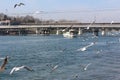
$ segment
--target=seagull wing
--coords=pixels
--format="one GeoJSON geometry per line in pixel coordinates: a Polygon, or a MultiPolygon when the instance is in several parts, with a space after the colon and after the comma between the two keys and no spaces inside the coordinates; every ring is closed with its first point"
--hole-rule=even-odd
{"type": "Polygon", "coordinates": [[[92,43],[86,46],[86,48],[93,46],[95,43],[92,42],[92,43]]]}
{"type": "Polygon", "coordinates": [[[1,65],[1,69],[6,67],[4,66],[6,65],[8,61],[8,57],[7,56],[4,60],[3,64],[1,65]]]}
{"type": "Polygon", "coordinates": [[[59,65],[55,65],[52,69],[51,72],[52,72],[59,67],[57,66],[59,65]]]}
{"type": "Polygon", "coordinates": [[[26,5],[24,3],[20,3],[19,6],[22,5],[26,5]]]}
{"type": "Polygon", "coordinates": [[[25,66],[23,67],[29,71],[33,71],[33,69],[27,66],[25,66]]]}
{"type": "Polygon", "coordinates": [[[15,9],[17,5],[18,7],[18,4],[15,4],[14,7],[15,9]]]}
{"type": "Polygon", "coordinates": [[[15,72],[16,67],[12,68],[12,70],[10,71],[10,75],[13,74],[14,70],[15,72]]]}
{"type": "Polygon", "coordinates": [[[88,66],[92,64],[90,63],[86,65],[84,69],[85,70],[87,70],[88,66]]]}
{"type": "Polygon", "coordinates": [[[90,26],[89,24],[87,28],[88,30],[92,24],[96,23],[95,22],[95,20],[91,23],[90,22],[90,26]]]}
{"type": "Polygon", "coordinates": [[[87,47],[84,47],[79,50],[84,51],[85,51],[87,47]]]}

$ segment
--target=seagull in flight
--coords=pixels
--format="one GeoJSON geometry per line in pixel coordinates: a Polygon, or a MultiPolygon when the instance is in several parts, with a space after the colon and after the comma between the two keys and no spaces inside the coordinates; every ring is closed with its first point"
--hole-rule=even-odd
{"type": "Polygon", "coordinates": [[[5,69],[5,67],[8,61],[8,57],[7,55],[3,62],[1,66],[0,67],[0,72],[4,71],[5,69]]]}
{"type": "Polygon", "coordinates": [[[91,26],[92,26],[93,23],[94,24],[96,20],[93,21],[89,24],[91,25],[88,25],[87,27],[87,31],[90,27],[91,26]]]}
{"type": "Polygon", "coordinates": [[[11,71],[10,70],[10,75],[12,75],[14,71],[18,71],[22,69],[25,69],[29,71],[33,71],[34,70],[27,66],[21,66],[19,67],[13,67],[11,71]]]}
{"type": "Polygon", "coordinates": [[[84,47],[77,50],[78,51],[83,51],[87,50],[87,48],[92,46],[96,43],[93,42],[92,43],[84,47]]]}
{"type": "Polygon", "coordinates": [[[59,65],[55,65],[52,69],[52,71],[56,69],[58,66],[59,65]]]}
{"type": "Polygon", "coordinates": [[[57,69],[59,65],[56,65],[52,68],[51,73],[56,69],[57,69]]]}
{"type": "Polygon", "coordinates": [[[84,68],[84,70],[87,70],[88,66],[92,64],[91,63],[87,64],[84,68]]]}
{"type": "Polygon", "coordinates": [[[23,3],[18,3],[20,4],[15,4],[14,7],[15,8],[18,6],[26,5],[23,3]]]}

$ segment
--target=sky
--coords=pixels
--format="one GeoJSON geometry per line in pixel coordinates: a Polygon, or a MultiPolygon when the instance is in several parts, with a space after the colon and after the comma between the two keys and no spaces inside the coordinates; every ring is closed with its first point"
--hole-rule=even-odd
{"type": "Polygon", "coordinates": [[[120,0],[0,0],[0,13],[4,13],[8,15],[16,16],[20,16],[31,15],[42,20],[51,19],[58,20],[63,19],[72,20],[76,20],[82,22],[91,22],[96,19],[96,22],[109,22],[113,21],[116,22],[120,22],[120,4],[119,6],[120,0]],[[26,5],[14,8],[14,5],[17,4],[21,3],[21,2],[25,4],[26,5]]]}

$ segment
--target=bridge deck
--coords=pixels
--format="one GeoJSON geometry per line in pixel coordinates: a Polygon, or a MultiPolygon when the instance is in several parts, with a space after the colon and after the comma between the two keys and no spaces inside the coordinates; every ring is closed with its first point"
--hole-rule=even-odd
{"type": "Polygon", "coordinates": [[[71,26],[76,28],[80,28],[84,27],[82,28],[86,27],[91,26],[89,27],[95,27],[98,28],[96,27],[101,28],[103,27],[104,29],[104,27],[111,28],[115,27],[113,28],[120,28],[120,24],[93,24],[90,26],[90,24],[71,24],[73,25],[69,24],[63,24],[65,25],[61,24],[45,24],[47,25],[43,24],[45,25],[0,25],[0,29],[5,28],[50,28],[48,27],[55,28],[62,28],[71,27],[71,26]]]}

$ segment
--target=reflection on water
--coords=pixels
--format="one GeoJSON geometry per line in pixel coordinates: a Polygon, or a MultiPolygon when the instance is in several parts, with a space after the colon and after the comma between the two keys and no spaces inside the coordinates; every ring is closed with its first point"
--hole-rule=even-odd
{"type": "MultiPolygon", "coordinates": [[[[0,79],[3,80],[119,80],[120,78],[120,69],[119,71],[120,63],[120,55],[119,50],[120,52],[120,46],[119,37],[115,36],[110,37],[106,37],[98,36],[100,37],[86,36],[81,36],[76,38],[70,39],[63,38],[62,36],[50,35],[52,36],[0,36],[0,58],[2,58],[6,56],[6,55],[10,55],[9,62],[6,67],[6,71],[2,73],[0,73],[0,79]],[[20,66],[22,65],[27,65],[31,67],[35,70],[34,72],[30,72],[24,69],[20,71],[16,72],[13,73],[13,75],[9,75],[9,74],[11,70],[14,66],[20,66]],[[91,44],[89,43],[95,42],[95,44],[89,47],[84,51],[77,51],[77,49],[79,49],[85,46],[91,44]],[[84,70],[85,66],[87,65],[90,64],[87,68],[88,69],[84,70]],[[53,70],[52,72],[50,71],[53,70]]],[[[0,61],[2,64],[2,59],[0,61]]]]}

